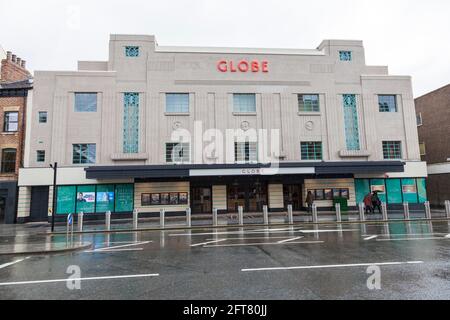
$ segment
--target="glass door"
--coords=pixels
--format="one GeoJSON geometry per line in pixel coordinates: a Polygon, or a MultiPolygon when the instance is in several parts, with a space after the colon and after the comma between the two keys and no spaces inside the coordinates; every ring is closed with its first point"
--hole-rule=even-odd
{"type": "Polygon", "coordinates": [[[284,206],[286,210],[288,205],[292,205],[294,211],[300,211],[302,208],[301,190],[301,186],[299,185],[283,185],[283,190],[284,206]]]}
{"type": "Polygon", "coordinates": [[[192,199],[192,204],[191,205],[192,213],[212,213],[212,192],[210,187],[195,187],[191,189],[192,199]]]}

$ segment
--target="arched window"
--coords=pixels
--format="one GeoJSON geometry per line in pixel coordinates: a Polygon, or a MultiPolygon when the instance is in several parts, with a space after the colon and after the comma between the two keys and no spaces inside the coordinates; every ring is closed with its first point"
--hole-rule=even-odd
{"type": "Polygon", "coordinates": [[[16,156],[17,150],[15,149],[3,149],[2,151],[1,166],[1,173],[15,173],[16,165],[16,156]]]}

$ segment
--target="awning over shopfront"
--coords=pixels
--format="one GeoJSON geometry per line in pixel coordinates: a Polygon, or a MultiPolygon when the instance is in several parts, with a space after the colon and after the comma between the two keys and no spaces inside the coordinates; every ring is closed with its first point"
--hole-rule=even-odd
{"type": "Polygon", "coordinates": [[[170,178],[209,177],[222,176],[263,175],[267,176],[274,175],[290,175],[313,174],[318,175],[325,174],[376,174],[396,172],[404,172],[405,163],[398,161],[374,161],[372,162],[304,162],[280,163],[276,165],[264,164],[220,164],[206,165],[202,164],[182,165],[156,165],[134,166],[96,166],[85,168],[87,179],[113,179],[136,178],[170,178]]]}

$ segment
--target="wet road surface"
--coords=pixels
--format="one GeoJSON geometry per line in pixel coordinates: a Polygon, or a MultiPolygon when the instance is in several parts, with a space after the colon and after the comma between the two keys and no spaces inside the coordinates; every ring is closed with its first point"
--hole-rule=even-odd
{"type": "MultiPolygon", "coordinates": [[[[215,300],[228,299],[450,299],[450,222],[422,222],[394,222],[387,224],[310,225],[301,225],[292,227],[248,228],[233,228],[119,233],[76,236],[77,241],[86,241],[94,244],[91,249],[71,253],[29,256],[0,256],[0,299],[211,299],[215,300]],[[381,289],[374,289],[374,283],[379,283],[381,289]]],[[[67,241],[64,235],[54,237],[53,241],[67,241]]]]}

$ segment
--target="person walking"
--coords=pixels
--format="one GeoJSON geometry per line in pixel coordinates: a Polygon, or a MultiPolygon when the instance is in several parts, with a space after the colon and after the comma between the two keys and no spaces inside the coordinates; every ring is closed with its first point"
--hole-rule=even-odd
{"type": "Polygon", "coordinates": [[[378,196],[378,192],[376,191],[374,191],[371,199],[372,201],[372,208],[374,214],[377,207],[380,214],[382,213],[381,206],[381,201],[378,196]]]}
{"type": "Polygon", "coordinates": [[[314,197],[311,191],[308,191],[308,193],[306,199],[306,203],[308,207],[308,213],[312,213],[312,206],[314,202],[314,197]]]}
{"type": "Polygon", "coordinates": [[[364,198],[363,202],[364,204],[364,209],[365,213],[370,213],[374,212],[373,208],[372,207],[372,194],[369,192],[364,198]]]}

